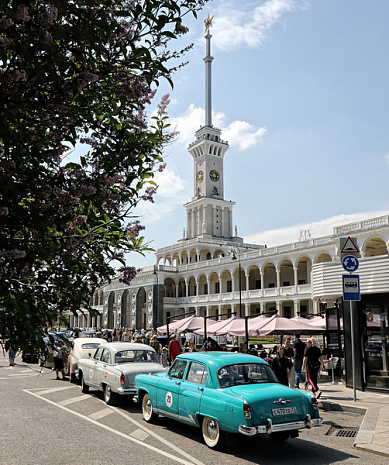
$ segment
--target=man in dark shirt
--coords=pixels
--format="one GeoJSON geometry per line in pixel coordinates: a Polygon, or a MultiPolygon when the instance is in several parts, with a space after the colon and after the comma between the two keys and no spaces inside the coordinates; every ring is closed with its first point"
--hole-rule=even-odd
{"type": "Polygon", "coordinates": [[[299,385],[300,381],[305,384],[305,377],[302,372],[303,361],[306,344],[300,340],[300,334],[295,334],[295,338],[293,346],[294,351],[295,369],[295,388],[299,389],[299,385]]]}

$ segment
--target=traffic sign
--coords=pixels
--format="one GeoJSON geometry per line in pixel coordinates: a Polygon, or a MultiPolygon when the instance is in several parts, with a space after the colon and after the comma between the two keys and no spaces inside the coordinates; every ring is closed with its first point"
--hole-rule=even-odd
{"type": "Polygon", "coordinates": [[[355,254],[359,253],[359,249],[357,245],[357,238],[353,238],[349,237],[346,238],[342,237],[344,238],[340,238],[340,244],[341,254],[355,254]]]}
{"type": "Polygon", "coordinates": [[[359,263],[358,258],[352,255],[347,255],[343,257],[342,258],[342,265],[345,270],[351,273],[356,271],[358,269],[359,265],[359,263]]]}
{"type": "Polygon", "coordinates": [[[359,275],[342,275],[343,281],[343,301],[361,301],[360,294],[360,288],[359,275]]]}

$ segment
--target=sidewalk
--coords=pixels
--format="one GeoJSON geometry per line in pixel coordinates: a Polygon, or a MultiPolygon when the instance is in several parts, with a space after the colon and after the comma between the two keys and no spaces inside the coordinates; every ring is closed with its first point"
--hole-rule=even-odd
{"type": "Polygon", "coordinates": [[[348,388],[340,381],[336,384],[319,381],[320,388],[322,395],[319,401],[320,407],[327,410],[338,410],[359,412],[365,414],[360,428],[354,442],[354,448],[381,455],[389,456],[389,394],[382,394],[374,392],[366,392],[356,391],[356,401],[354,401],[354,392],[352,388],[348,388]]]}

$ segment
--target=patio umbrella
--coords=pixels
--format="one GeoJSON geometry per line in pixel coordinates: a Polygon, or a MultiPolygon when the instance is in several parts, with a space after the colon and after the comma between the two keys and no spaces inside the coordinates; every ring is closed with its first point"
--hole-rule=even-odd
{"type": "MultiPolygon", "coordinates": [[[[181,332],[199,330],[202,328],[204,332],[204,318],[196,315],[191,316],[180,320],[175,320],[169,323],[169,332],[181,332]]],[[[167,330],[167,325],[162,326],[157,328],[158,332],[166,334],[167,330]]],[[[213,320],[207,320],[207,327],[211,327],[212,323],[217,323],[213,320]]]]}
{"type": "Polygon", "coordinates": [[[298,316],[291,318],[293,321],[306,323],[314,327],[314,328],[326,330],[326,319],[320,316],[316,316],[310,319],[298,316]]]}
{"type": "MultiPolygon", "coordinates": [[[[230,329],[234,327],[238,328],[239,327],[243,327],[243,335],[244,333],[244,319],[234,316],[224,320],[217,321],[213,320],[207,320],[207,336],[220,336],[229,334],[230,329]]],[[[193,331],[197,334],[204,336],[204,328],[193,331]]]]}
{"type": "Polygon", "coordinates": [[[294,320],[276,315],[276,316],[257,330],[258,334],[262,336],[269,335],[291,335],[295,333],[304,334],[304,335],[319,334],[324,332],[324,330],[320,328],[319,329],[302,321],[294,321],[294,320]]]}
{"type": "MultiPolygon", "coordinates": [[[[247,318],[248,332],[249,336],[257,336],[258,332],[256,331],[263,326],[276,316],[275,315],[268,317],[264,315],[260,315],[252,318],[247,318]]],[[[241,321],[237,322],[229,328],[228,334],[234,336],[245,336],[245,319],[241,319],[241,321]]]]}

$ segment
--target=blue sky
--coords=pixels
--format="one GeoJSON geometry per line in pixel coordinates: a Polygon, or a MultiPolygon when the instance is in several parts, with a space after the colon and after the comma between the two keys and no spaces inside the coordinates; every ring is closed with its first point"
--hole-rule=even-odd
{"type": "MultiPolygon", "coordinates": [[[[191,200],[193,193],[193,161],[187,150],[188,144],[194,141],[194,133],[204,122],[204,68],[205,42],[203,38],[203,21],[208,13],[215,14],[212,30],[213,124],[222,130],[222,138],[231,145],[224,158],[225,199],[235,201],[233,224],[238,226],[238,234],[248,242],[273,246],[298,241],[301,230],[309,230],[313,238],[331,234],[333,226],[389,213],[389,91],[389,0],[339,0],[212,0],[199,15],[198,20],[190,19],[186,24],[191,30],[180,43],[194,42],[195,46],[186,56],[189,64],[174,75],[174,91],[162,84],[156,97],[170,91],[172,101],[168,109],[172,125],[180,132],[177,141],[165,149],[166,170],[158,175],[159,188],[154,204],[145,203],[137,210],[146,238],[154,249],[177,243],[186,225],[184,204],[191,200]]],[[[155,264],[155,255],[151,253],[145,258],[130,253],[127,264],[139,267],[155,264]]]]}

